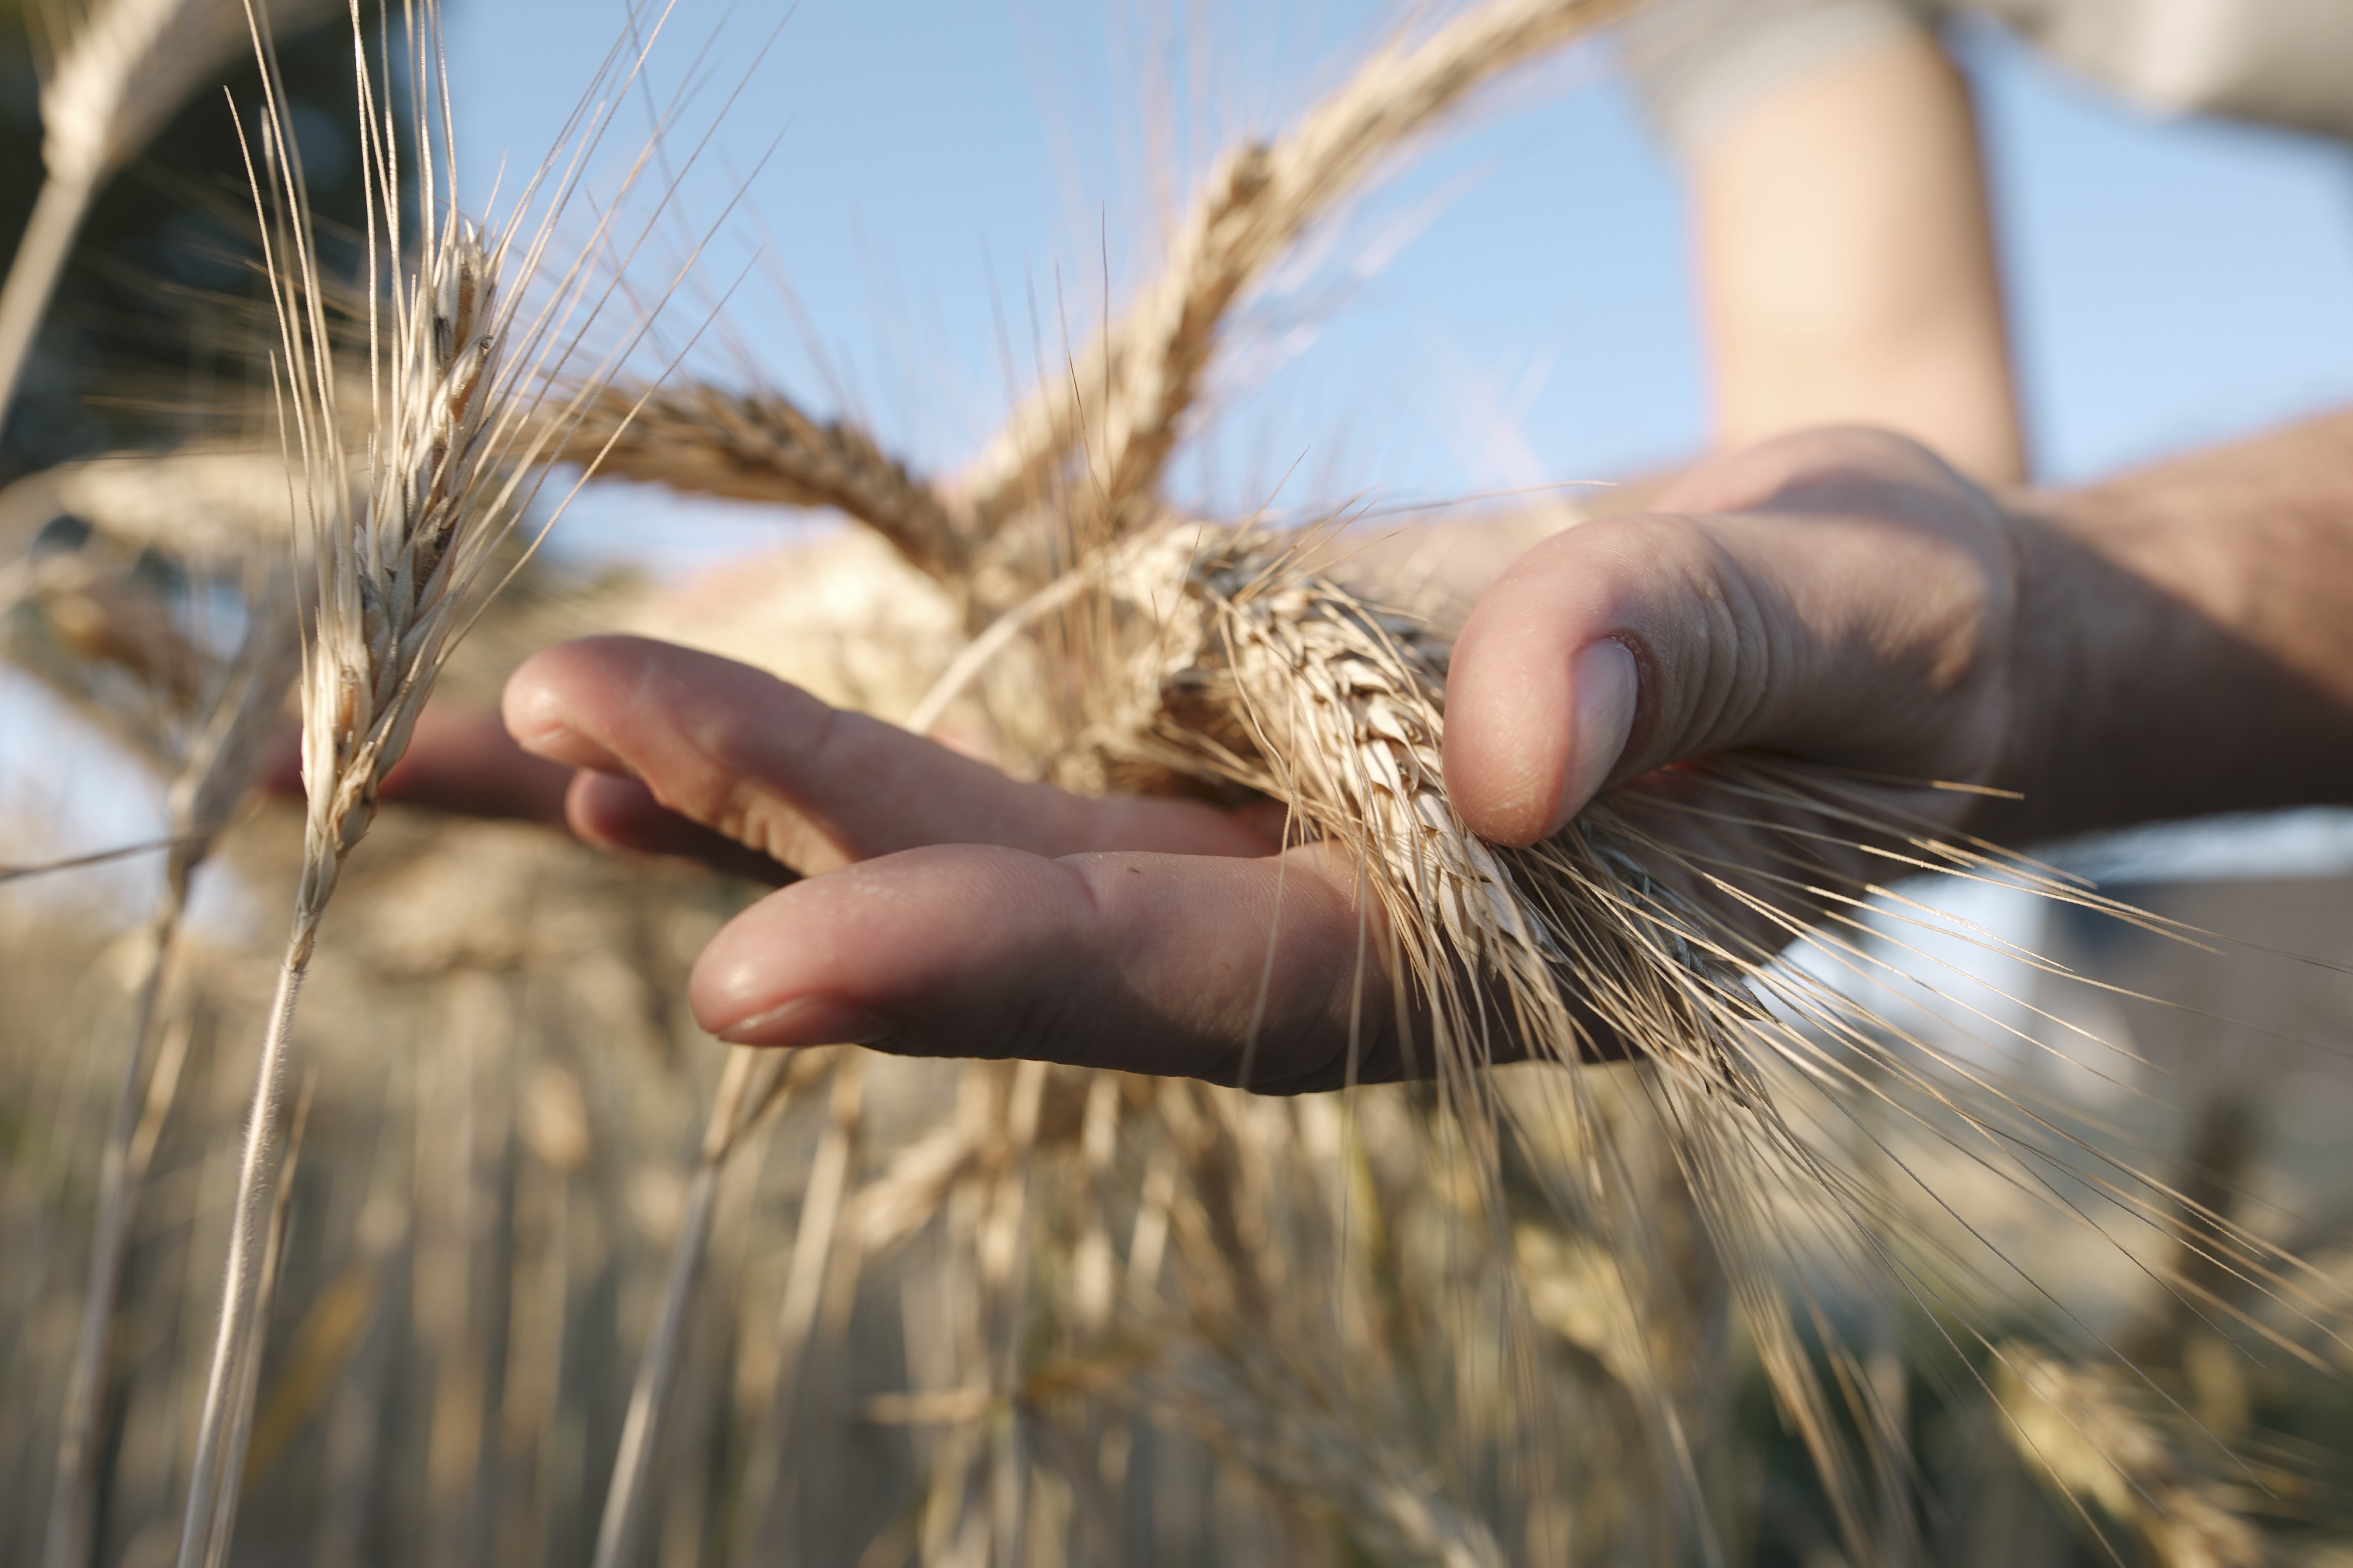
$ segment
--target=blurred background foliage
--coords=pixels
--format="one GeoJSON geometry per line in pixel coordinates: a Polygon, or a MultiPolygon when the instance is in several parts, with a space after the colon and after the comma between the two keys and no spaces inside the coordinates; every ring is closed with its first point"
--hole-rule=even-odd
{"type": "MultiPolygon", "coordinates": [[[[251,432],[250,362],[269,324],[256,273],[255,219],[237,132],[223,89],[252,125],[260,82],[250,58],[240,60],[220,86],[198,91],[105,190],[90,211],[37,343],[24,385],[0,432],[0,484],[69,458],[227,430],[251,432]]],[[[312,197],[327,234],[354,228],[363,215],[359,161],[349,110],[355,85],[348,30],[338,5],[300,35],[280,40],[284,75],[312,197]]],[[[39,77],[61,26],[61,0],[0,0],[0,230],[12,252],[30,214],[43,176],[39,77]]]]}

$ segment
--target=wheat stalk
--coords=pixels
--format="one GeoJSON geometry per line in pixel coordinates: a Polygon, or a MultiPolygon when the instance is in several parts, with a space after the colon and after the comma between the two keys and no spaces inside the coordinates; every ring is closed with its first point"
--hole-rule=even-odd
{"type": "Polygon", "coordinates": [[[786,1105],[794,1090],[833,1066],[829,1052],[777,1052],[737,1046],[730,1049],[710,1110],[653,1328],[638,1363],[592,1562],[594,1568],[619,1568],[634,1560],[645,1516],[662,1420],[682,1363],[690,1306],[708,1246],[720,1181],[753,1132],[786,1105]]]}
{"type": "MultiPolygon", "coordinates": [[[[0,416],[11,405],[26,356],[90,203],[110,176],[141,150],[190,94],[237,58],[247,39],[246,11],[238,0],[100,0],[81,19],[41,88],[45,180],[0,291],[0,416]]],[[[277,0],[267,7],[277,23],[289,26],[324,10],[324,0],[277,0]]]]}
{"type": "Polygon", "coordinates": [[[1613,19],[1629,8],[1629,0],[1490,0],[1413,44],[1400,38],[1369,58],[1345,84],[1274,140],[1243,145],[1227,155],[1210,176],[1156,274],[1113,326],[1017,412],[965,478],[978,518],[994,527],[1057,493],[1055,472],[1073,447],[1088,447],[1086,482],[1079,499],[1118,524],[1157,493],[1161,472],[1193,403],[1222,325],[1241,292],[1399,142],[1423,131],[1493,78],[1613,19]]]}
{"type": "MultiPolygon", "coordinates": [[[[863,1107],[865,1067],[853,1051],[843,1051],[834,1069],[827,1123],[811,1163],[795,1228],[786,1279],[776,1309],[776,1370],[749,1441],[746,1474],[761,1488],[745,1498],[741,1538],[746,1542],[776,1538],[780,1529],[777,1479],[785,1473],[788,1454],[786,1440],[802,1382],[802,1368],[834,1264],[837,1234],[851,1177],[851,1163],[863,1107]]],[[[840,1266],[845,1271],[856,1266],[854,1256],[840,1266]]]]}
{"type": "Polygon", "coordinates": [[[94,1551],[110,1352],[132,1207],[145,1171],[136,1139],[145,1099],[157,1000],[168,968],[192,879],[235,806],[250,789],[268,744],[274,737],[297,663],[296,608],[279,578],[249,602],[244,641],[222,679],[209,719],[190,745],[167,798],[171,836],[164,890],[150,918],[142,972],[133,989],[130,1046],[101,1151],[97,1210],[79,1328],[69,1370],[43,1560],[44,1568],[85,1568],[94,1551]]]}

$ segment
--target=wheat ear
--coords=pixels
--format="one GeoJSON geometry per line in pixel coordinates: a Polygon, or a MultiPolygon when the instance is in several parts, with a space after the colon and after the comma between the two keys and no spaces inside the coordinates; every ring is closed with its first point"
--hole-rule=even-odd
{"type": "Polygon", "coordinates": [[[972,528],[860,427],[844,421],[819,422],[776,392],[735,393],[707,384],[683,384],[648,388],[610,385],[587,403],[555,457],[571,461],[596,461],[601,476],[658,483],[679,491],[801,507],[832,507],[874,530],[914,566],[945,584],[960,584],[971,571],[975,544],[972,528]]]}
{"type": "Polygon", "coordinates": [[[480,371],[495,357],[499,337],[474,306],[494,300],[496,279],[471,231],[453,224],[413,300],[412,331],[394,340],[409,353],[408,396],[397,397],[379,485],[358,525],[316,539],[321,598],[302,661],[303,775],[310,804],[293,921],[269,1017],[241,1158],[220,1324],[208,1374],[180,1568],[198,1568],[219,1516],[234,1510],[227,1484],[242,1438],[232,1427],[237,1381],[251,1353],[259,1238],[293,1013],[340,868],[373,820],[376,789],[405,747],[452,621],[467,569],[480,571],[487,530],[476,511],[450,506],[452,468],[479,456],[480,371]],[[425,458],[424,469],[394,467],[402,453],[425,458]]]}
{"type": "MultiPolygon", "coordinates": [[[[1504,1105],[1481,1068],[1522,1055],[1567,1065],[1546,1091],[1572,1144],[1595,1152],[1563,1176],[1563,1212],[1624,1259],[1655,1251],[1578,1062],[1630,1055],[1785,1414],[1812,1453],[1839,1525],[1859,1555],[1881,1552],[1884,1529],[1909,1530],[1904,1429],[1852,1352],[1830,1339],[1814,1350],[1801,1323],[1824,1321],[1799,1238],[1821,1247],[1861,1287],[1899,1289],[1990,1347],[1978,1263],[1926,1237],[1883,1190],[1810,1131],[1887,1113],[2106,1244],[2125,1246],[2072,1199],[2069,1184],[2090,1184],[2125,1212],[2171,1236],[2181,1200],[2167,1180],[2059,1124],[1969,1056],[1879,1017],[1833,981],[1935,989],[1870,949],[1865,900],[1881,900],[1897,924],[1939,931],[1936,913],[1872,880],[1930,873],[2006,885],[2167,929],[2032,863],[1937,829],[1830,774],[1735,758],[1604,797],[1558,835],[1524,850],[1490,847],[1472,835],[1448,802],[1440,763],[1448,643],[1418,618],[1369,603],[1310,569],[1301,548],[1275,548],[1244,531],[1187,525],[1111,552],[1098,596],[1073,608],[1067,642],[1099,681],[1052,776],[1088,793],[1167,787],[1173,777],[1253,790],[1289,807],[1296,839],[1322,844],[1356,869],[1370,941],[1400,986],[1405,1068],[1432,1074],[1472,1153],[1492,1172],[1504,1105]]],[[[2310,1319],[2309,1267],[2211,1210],[2200,1212],[2204,1253],[2248,1289],[2310,1319]]],[[[2157,1278],[2199,1289],[2183,1263],[2136,1258],[2157,1278]]],[[[2031,1037],[1980,1013],[1978,1026],[2031,1037]]]]}
{"type": "Polygon", "coordinates": [[[1220,326],[1243,289],[1401,141],[1421,132],[1490,79],[1623,14],[1630,0],[1492,0],[1414,43],[1398,40],[1368,59],[1342,87],[1272,141],[1245,144],[1222,159],[1179,231],[1165,263],[1116,323],[1020,408],[965,478],[978,517],[995,526],[1048,497],[1063,458],[1083,443],[1090,450],[1091,502],[1116,521],[1155,493],[1181,421],[1195,400],[1220,326]]]}
{"type": "MultiPolygon", "coordinates": [[[[403,6],[414,98],[407,117],[426,167],[417,271],[406,274],[394,110],[378,99],[364,49],[360,50],[360,127],[371,198],[368,253],[373,277],[392,279],[388,290],[369,296],[370,417],[364,479],[354,478],[340,403],[336,342],[328,322],[308,206],[264,18],[249,12],[265,84],[264,170],[248,168],[262,213],[268,277],[279,317],[281,420],[298,471],[314,596],[301,657],[302,775],[308,799],[303,855],[291,927],[269,1015],[241,1153],[220,1317],[206,1382],[180,1547],[180,1568],[199,1568],[229,1531],[249,1402],[238,1394],[259,1346],[257,1300],[276,1133],[294,1010],[323,915],[344,860],[372,823],[379,783],[400,756],[515,496],[498,458],[517,427],[515,383],[502,363],[513,310],[500,290],[505,240],[487,246],[474,226],[444,206],[431,176],[448,133],[427,107],[438,75],[438,15],[434,0],[403,6]]],[[[365,37],[355,4],[350,14],[356,39],[365,37]]]]}
{"type": "MultiPolygon", "coordinates": [[[[74,31],[41,90],[46,177],[0,292],[0,416],[9,408],[32,342],[91,201],[111,174],[140,151],[192,92],[237,58],[248,37],[245,12],[237,0],[100,0],[74,31]]],[[[269,8],[281,24],[323,11],[322,0],[280,0],[269,8]]]]}

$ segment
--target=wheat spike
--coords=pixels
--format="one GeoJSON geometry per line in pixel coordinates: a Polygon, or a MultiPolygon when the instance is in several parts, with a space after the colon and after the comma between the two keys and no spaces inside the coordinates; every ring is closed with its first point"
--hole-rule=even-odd
{"type": "MultiPolygon", "coordinates": [[[[437,166],[449,156],[447,105],[439,101],[440,18],[437,0],[404,0],[401,16],[409,103],[397,109],[375,86],[395,61],[369,62],[357,0],[348,12],[359,50],[359,132],[369,194],[366,420],[346,421],[340,342],[329,321],[314,229],[265,21],[249,12],[265,82],[265,119],[248,159],[280,330],[279,393],[283,439],[299,471],[298,510],[312,594],[301,657],[302,777],[307,797],[304,845],[291,926],[269,1010],[241,1153],[223,1300],[205,1393],[180,1547],[180,1568],[213,1568],[227,1547],[250,1401],[239,1393],[260,1350],[255,1306],[291,1020],[326,907],[348,856],[372,825],[379,785],[399,758],[453,643],[468,625],[496,548],[535,492],[544,452],[563,431],[539,409],[578,338],[579,268],[556,286],[554,299],[524,314],[516,302],[579,175],[576,161],[547,200],[535,237],[522,228],[541,184],[533,177],[508,227],[489,237],[455,210],[455,194],[437,184],[437,166]],[[404,144],[414,144],[424,173],[412,258],[399,169],[404,144]],[[363,452],[349,450],[353,426],[365,432],[363,452]]],[[[592,143],[606,119],[584,113],[571,129],[592,143]]]]}
{"type": "Polygon", "coordinates": [[[595,465],[603,476],[659,483],[679,491],[804,507],[832,507],[874,530],[920,570],[951,585],[965,583],[974,563],[974,532],[932,490],[853,424],[817,421],[783,395],[772,392],[735,393],[703,384],[641,388],[610,385],[587,403],[554,457],[595,465]]]}
{"type": "MultiPolygon", "coordinates": [[[[376,788],[401,754],[456,621],[462,593],[485,563],[494,525],[481,493],[483,430],[505,324],[496,314],[498,280],[491,257],[470,225],[453,219],[440,231],[426,268],[392,314],[385,419],[376,429],[366,501],[350,503],[335,422],[317,422],[308,467],[318,600],[302,655],[303,779],[308,796],[305,848],[289,943],[271,1011],[248,1121],[220,1323],[206,1396],[180,1568],[210,1568],[225,1552],[243,1434],[236,1429],[255,1329],[263,1219],[293,1009],[343,862],[373,823],[376,788]]],[[[291,339],[304,329],[296,289],[280,283],[291,339]]],[[[314,339],[315,360],[289,357],[291,376],[322,365],[332,351],[314,339]]],[[[297,389],[324,398],[324,413],[333,412],[332,382],[297,389]]]]}
{"type": "MultiPolygon", "coordinates": [[[[1567,1065],[1549,1110],[1588,1156],[1555,1195],[1567,1219],[1627,1268],[1657,1272],[1655,1238],[1577,1063],[1630,1054],[1784,1410],[1812,1453],[1840,1526],[1859,1555],[1909,1550],[1883,1533],[1911,1530],[1903,1433],[1852,1353],[1831,1342],[1824,1372],[1798,1325],[1822,1313],[1801,1284],[1808,1247],[1823,1246],[1863,1291],[1894,1286],[1970,1323],[1980,1320],[1969,1265],[1918,1237],[1883,1191],[1806,1129],[1880,1107],[2109,1241],[2064,1186],[2091,1181],[2128,1212],[2165,1225],[2180,1204],[2168,1182],[2054,1124],[1971,1061],[1906,1033],[1775,956],[1791,942],[1866,981],[1886,970],[1853,940],[1873,867],[2005,879],[2099,910],[2115,906],[1987,847],[1941,843],[1926,826],[1785,766],[1725,760],[1684,782],[1606,796],[1555,837],[1525,849],[1492,848],[1471,835],[1447,802],[1440,765],[1447,643],[1415,617],[1373,605],[1312,570],[1304,546],[1271,544],[1249,531],[1186,524],[1113,551],[1060,629],[1061,646],[1098,678],[1049,774],[1083,792],[1165,789],[1180,780],[1256,792],[1289,808],[1295,840],[1325,844],[1358,870],[1369,948],[1408,988],[1406,1070],[1432,1074],[1479,1162],[1493,1170],[1503,1103],[1482,1068],[1524,1056],[1567,1065]]],[[[2316,1311],[2290,1257],[2209,1213],[2215,1263],[2291,1311],[2316,1311]]],[[[2157,1262],[2158,1279],[2188,1275],[2179,1263],[2157,1262]]]]}
{"type": "MultiPolygon", "coordinates": [[[[384,346],[388,362],[384,416],[372,433],[367,498],[356,512],[344,510],[340,487],[327,485],[312,521],[320,605],[305,661],[303,779],[310,802],[304,877],[297,906],[314,925],[343,858],[373,821],[375,789],[402,752],[458,616],[465,590],[481,571],[498,528],[484,485],[485,436],[506,324],[498,312],[499,280],[494,260],[470,223],[455,218],[441,230],[412,293],[396,304],[384,346]]],[[[332,473],[342,466],[322,452],[317,466],[332,473]]]]}
{"type": "Polygon", "coordinates": [[[1275,139],[1236,149],[1214,171],[1158,271],[1110,331],[1082,351],[1065,375],[1056,375],[1019,409],[965,478],[978,517],[993,527],[1050,496],[1055,472],[1073,447],[1088,447],[1086,503],[1116,521],[1153,497],[1226,318],[1244,289],[1399,142],[1426,129],[1492,78],[1611,20],[1629,7],[1628,0],[1492,0],[1411,44],[1401,39],[1372,56],[1344,85],[1275,139]]]}

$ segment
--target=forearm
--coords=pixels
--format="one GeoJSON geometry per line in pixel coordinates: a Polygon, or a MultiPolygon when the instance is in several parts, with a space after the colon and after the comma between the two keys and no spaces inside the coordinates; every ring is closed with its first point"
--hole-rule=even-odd
{"type": "Polygon", "coordinates": [[[2002,306],[1970,105],[1963,80],[1926,34],[1905,34],[1808,76],[1759,104],[1707,148],[1694,169],[1702,290],[1709,326],[1719,439],[1729,449],[1796,427],[1861,421],[1914,435],[1979,480],[2002,483],[2022,478],[2025,459],[2011,391],[2002,306]]]}
{"type": "Polygon", "coordinates": [[[2020,598],[2011,657],[2019,713],[1999,783],[2023,791],[2027,799],[1982,812],[1981,831],[2016,842],[2214,812],[2353,801],[2353,414],[2346,414],[2076,491],[2024,497],[2013,505],[2020,543],[2020,598]]]}

